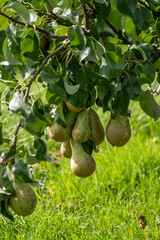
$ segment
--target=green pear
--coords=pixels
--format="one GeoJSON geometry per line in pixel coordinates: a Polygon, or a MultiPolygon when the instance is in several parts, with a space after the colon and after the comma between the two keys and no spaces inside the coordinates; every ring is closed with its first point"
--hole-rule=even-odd
{"type": "Polygon", "coordinates": [[[35,209],[37,204],[37,200],[35,192],[33,190],[28,184],[18,180],[14,175],[13,180],[13,182],[15,186],[16,192],[16,196],[9,199],[9,205],[14,212],[18,215],[22,216],[26,216],[32,214],[35,209]]]}
{"type": "Polygon", "coordinates": [[[106,137],[109,143],[113,146],[121,147],[125,145],[129,140],[131,136],[131,129],[130,125],[129,120],[127,117],[119,115],[117,113],[113,115],[109,121],[106,127],[106,137]]]}
{"type": "Polygon", "coordinates": [[[77,116],[76,122],[72,130],[72,138],[79,143],[83,143],[87,141],[90,137],[90,133],[89,118],[89,114],[87,108],[86,108],[79,113],[78,114],[78,118],[77,116]]]}
{"type": "Polygon", "coordinates": [[[72,152],[70,144],[70,141],[65,141],[67,142],[63,142],[61,145],[60,151],[63,156],[67,158],[71,158],[72,152]]]}
{"type": "Polygon", "coordinates": [[[95,144],[95,145],[99,145],[103,141],[105,136],[104,129],[101,122],[99,117],[97,113],[92,109],[90,107],[89,112],[89,118],[91,133],[91,138],[95,144]]]}
{"type": "Polygon", "coordinates": [[[71,169],[74,174],[79,177],[84,178],[89,176],[92,175],[96,168],[96,163],[93,157],[89,154],[84,151],[82,144],[79,143],[72,139],[70,140],[72,152],[71,163],[71,169]]]}
{"type": "Polygon", "coordinates": [[[77,115],[76,113],[68,112],[65,116],[66,123],[66,127],[64,127],[59,124],[54,120],[53,124],[49,129],[49,133],[50,137],[56,141],[61,142],[65,142],[69,140],[71,138],[72,134],[72,128],[75,122],[77,115]]]}

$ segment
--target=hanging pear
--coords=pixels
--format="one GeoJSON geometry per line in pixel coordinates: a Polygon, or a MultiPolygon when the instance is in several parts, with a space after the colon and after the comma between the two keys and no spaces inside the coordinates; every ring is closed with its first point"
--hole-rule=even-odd
{"type": "Polygon", "coordinates": [[[67,142],[63,142],[61,145],[60,151],[63,156],[67,158],[71,158],[72,152],[70,144],[70,141],[65,141],[67,142]]]}
{"type": "Polygon", "coordinates": [[[90,137],[90,133],[89,118],[89,114],[87,108],[86,108],[79,113],[78,114],[78,118],[77,116],[76,122],[72,130],[72,138],[79,143],[83,143],[87,141],[90,137]]]}
{"type": "Polygon", "coordinates": [[[33,190],[28,184],[18,180],[13,174],[13,182],[15,186],[16,192],[16,196],[9,199],[9,205],[14,212],[18,215],[22,216],[26,216],[32,214],[35,209],[37,204],[37,200],[35,192],[33,190]]]}
{"type": "Polygon", "coordinates": [[[79,177],[84,178],[89,176],[92,175],[96,168],[96,163],[93,157],[89,154],[84,151],[82,144],[79,143],[72,139],[70,140],[72,152],[71,163],[71,169],[74,174],[79,177]]]}
{"type": "Polygon", "coordinates": [[[129,140],[131,135],[131,129],[130,125],[129,120],[127,117],[119,115],[120,114],[114,114],[109,121],[106,127],[106,137],[109,143],[113,145],[114,146],[121,147],[126,144],[129,140]]]}
{"type": "Polygon", "coordinates": [[[53,124],[49,129],[49,133],[50,137],[56,141],[60,142],[64,142],[69,140],[71,138],[72,134],[72,128],[75,122],[77,115],[76,113],[68,112],[65,116],[66,123],[66,127],[64,127],[59,124],[54,120],[53,124]]]}
{"type": "Polygon", "coordinates": [[[99,117],[97,113],[92,109],[90,107],[89,112],[89,120],[91,132],[91,138],[95,144],[96,145],[98,145],[103,142],[105,136],[104,129],[101,122],[99,117]]]}

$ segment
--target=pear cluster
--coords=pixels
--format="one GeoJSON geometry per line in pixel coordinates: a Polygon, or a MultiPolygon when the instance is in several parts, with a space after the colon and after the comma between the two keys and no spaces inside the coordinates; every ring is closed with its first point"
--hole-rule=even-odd
{"type": "Polygon", "coordinates": [[[95,111],[91,108],[87,109],[88,108],[78,108],[73,106],[67,101],[66,104],[68,111],[65,116],[66,126],[64,127],[60,125],[55,121],[53,121],[53,125],[49,128],[49,133],[50,137],[57,141],[62,142],[60,150],[61,154],[65,157],[71,159],[71,169],[74,174],[79,177],[84,178],[92,175],[96,168],[96,163],[94,157],[88,153],[84,150],[83,146],[90,138],[96,146],[103,142],[105,136],[104,129],[101,122],[99,117],[95,111]]]}

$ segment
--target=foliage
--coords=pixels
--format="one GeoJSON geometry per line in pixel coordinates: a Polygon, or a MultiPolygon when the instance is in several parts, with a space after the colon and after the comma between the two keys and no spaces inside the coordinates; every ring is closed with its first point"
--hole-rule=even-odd
{"type": "Polygon", "coordinates": [[[28,165],[24,163],[22,159],[28,160],[32,158],[32,162],[48,161],[52,159],[47,155],[46,128],[52,124],[53,108],[55,112],[55,120],[65,126],[64,112],[67,110],[64,102],[68,101],[77,107],[88,107],[96,105],[102,108],[104,113],[108,111],[112,113],[116,112],[124,116],[131,117],[131,112],[128,107],[131,101],[138,101],[143,111],[148,115],[156,120],[160,117],[160,106],[156,101],[155,96],[159,95],[160,89],[159,85],[160,79],[159,69],[160,63],[159,59],[160,55],[159,41],[160,33],[160,5],[159,1],[148,0],[144,1],[138,0],[94,0],[54,1],[50,0],[46,1],[41,0],[37,2],[33,0],[23,1],[19,0],[15,1],[1,0],[0,6],[0,106],[2,118],[0,125],[0,142],[2,149],[5,142],[9,141],[9,146],[6,152],[1,151],[1,176],[2,180],[1,211],[4,215],[11,218],[6,203],[11,194],[15,194],[10,171],[13,167],[17,169],[19,165],[23,163],[23,167],[15,171],[26,182],[28,178],[32,180],[28,165]],[[19,116],[12,143],[4,134],[3,102],[7,105],[10,112],[19,116]],[[17,136],[20,129],[25,129],[29,134],[34,136],[34,155],[30,155],[25,147],[18,148],[17,136]],[[31,88],[35,82],[43,91],[43,98],[31,93],[31,88]],[[17,165],[15,158],[19,160],[17,165]]]}

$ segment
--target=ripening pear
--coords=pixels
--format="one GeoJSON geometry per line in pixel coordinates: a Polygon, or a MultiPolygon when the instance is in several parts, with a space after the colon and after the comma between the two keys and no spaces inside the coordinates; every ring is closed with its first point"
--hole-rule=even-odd
{"type": "Polygon", "coordinates": [[[96,163],[93,157],[89,154],[84,151],[82,144],[79,143],[72,139],[70,140],[72,152],[71,163],[71,169],[74,174],[79,177],[84,178],[89,176],[92,175],[96,168],[96,163]]]}
{"type": "Polygon", "coordinates": [[[66,101],[66,105],[69,111],[76,113],[77,113],[83,110],[85,108],[83,107],[77,107],[73,105],[68,101],[66,101]]]}
{"type": "Polygon", "coordinates": [[[72,134],[72,126],[74,125],[77,115],[76,113],[68,112],[65,116],[66,123],[66,127],[64,127],[59,124],[54,120],[53,124],[49,129],[49,133],[50,137],[56,141],[60,142],[64,142],[69,140],[71,138],[72,134]]]}
{"type": "Polygon", "coordinates": [[[89,114],[87,108],[86,108],[79,113],[78,114],[78,118],[77,116],[76,122],[72,130],[72,138],[79,143],[83,143],[87,141],[90,137],[90,132],[91,134],[90,130],[89,121],[89,114]]]}
{"type": "Polygon", "coordinates": [[[72,152],[70,144],[70,141],[65,141],[67,142],[63,142],[61,145],[60,151],[63,156],[67,158],[71,158],[72,152]]]}
{"type": "Polygon", "coordinates": [[[95,144],[95,145],[99,145],[103,141],[105,136],[104,129],[101,122],[99,117],[97,113],[92,109],[90,107],[89,112],[89,118],[91,133],[91,138],[95,144]]]}
{"type": "Polygon", "coordinates": [[[114,114],[109,121],[106,127],[106,137],[109,143],[113,145],[114,146],[121,147],[126,144],[129,140],[131,135],[131,129],[130,125],[129,120],[127,117],[119,115],[120,114],[114,114]]]}
{"type": "Polygon", "coordinates": [[[28,184],[18,180],[13,174],[13,182],[15,186],[16,192],[16,196],[9,199],[9,205],[14,212],[18,215],[22,216],[26,216],[32,214],[35,209],[37,204],[37,200],[35,192],[33,190],[28,184]]]}

